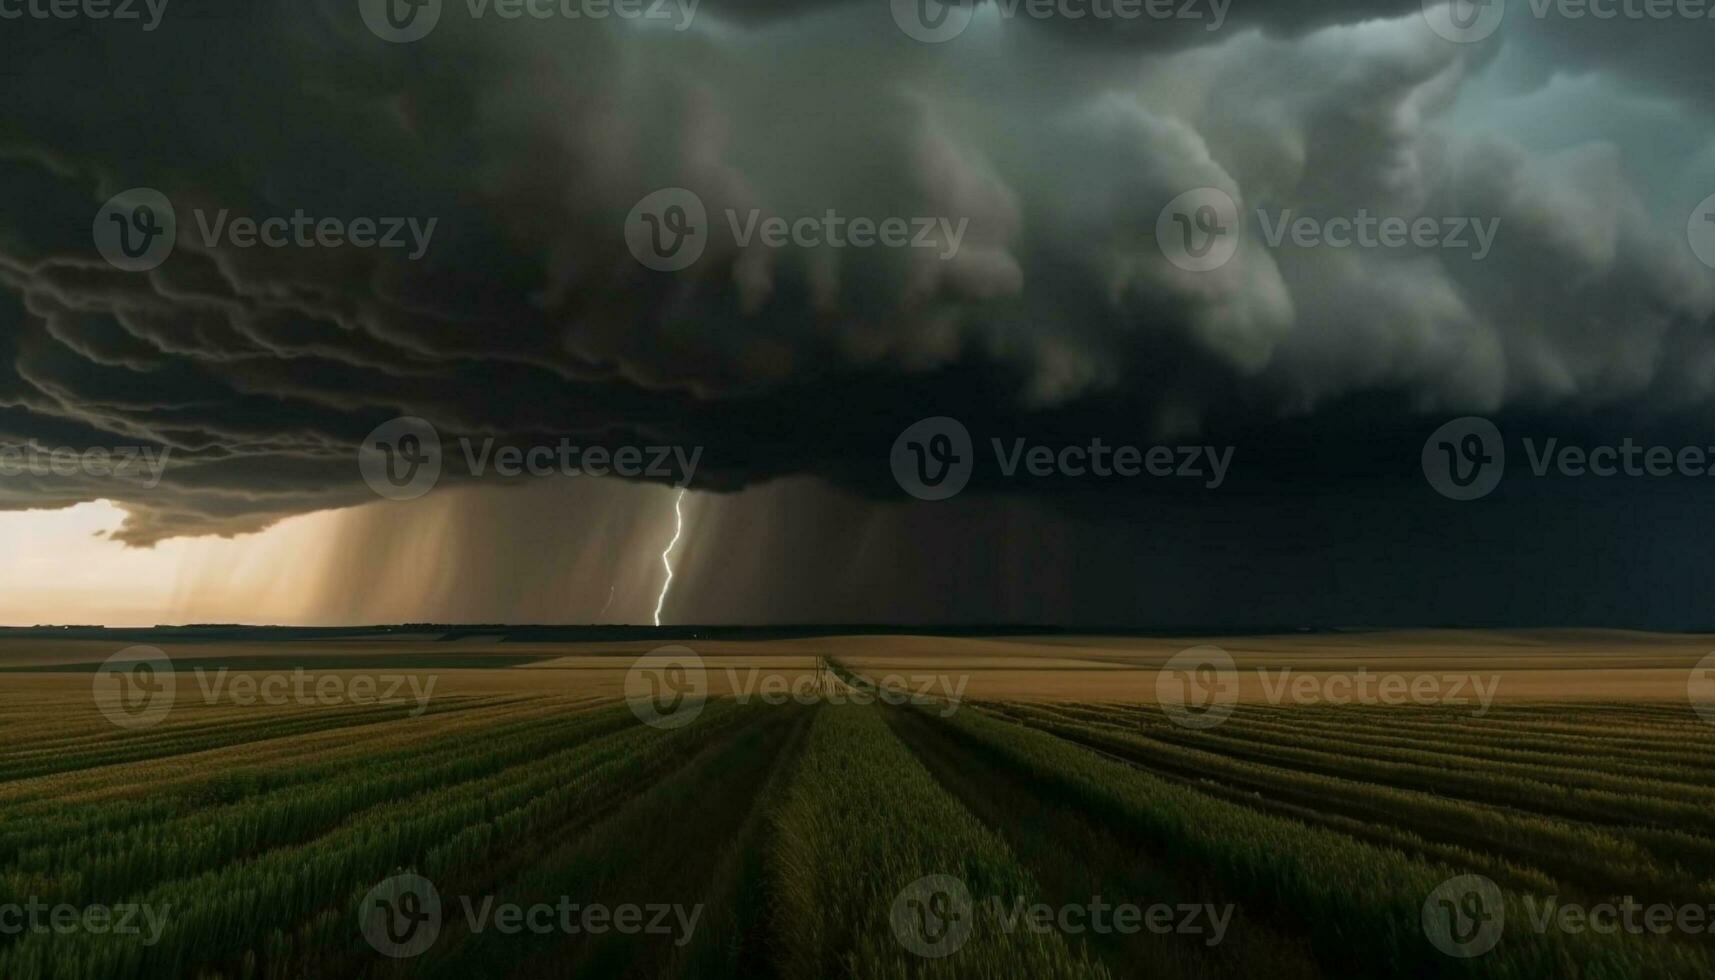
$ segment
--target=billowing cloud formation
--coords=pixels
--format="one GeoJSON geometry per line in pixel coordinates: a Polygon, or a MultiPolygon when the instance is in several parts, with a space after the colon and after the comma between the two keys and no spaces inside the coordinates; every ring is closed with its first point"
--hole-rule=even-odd
{"type": "Polygon", "coordinates": [[[0,442],[73,447],[170,446],[159,485],[53,470],[0,480],[0,508],[46,507],[106,496],[128,507],[124,541],[257,530],[285,515],[375,499],[358,475],[357,447],[374,425],[400,414],[427,417],[444,433],[522,442],[670,443],[707,449],[696,484],[726,490],[774,476],[808,472],[863,490],[885,485],[891,439],[914,418],[946,412],[987,428],[1154,438],[1196,431],[1313,443],[1318,421],[1370,406],[1381,429],[1460,412],[1589,415],[1612,410],[1701,420],[1715,387],[1715,275],[1687,246],[1690,209],[1715,187],[1715,141],[1700,73],[1678,54],[1703,25],[1614,23],[1605,34],[1515,14],[1490,41],[1457,45],[1433,32],[1416,6],[1298,4],[1231,10],[1219,32],[1204,22],[1039,21],[984,3],[959,38],[925,45],[901,32],[886,3],[702,3],[692,23],[478,17],[449,2],[434,32],[416,43],[387,44],[365,28],[354,1],[232,9],[180,0],[154,32],[117,22],[8,24],[0,164],[9,201],[0,224],[0,442]],[[122,272],[95,252],[90,224],[105,200],[134,186],[165,194],[178,220],[174,253],[152,271],[122,272]],[[624,224],[637,201],[665,186],[689,189],[707,209],[707,250],[689,269],[654,272],[628,251],[624,224]],[[1195,188],[1216,188],[1237,204],[1239,250],[1219,269],[1191,272],[1167,260],[1155,237],[1163,206],[1195,188]],[[238,246],[228,221],[299,215],[309,220],[415,218],[421,249],[238,246]],[[926,248],[770,247],[743,235],[753,221],[823,217],[932,219],[926,248]],[[1425,218],[1458,247],[1305,247],[1282,222],[1425,218]],[[1565,72],[1585,79],[1570,98],[1629,100],[1654,114],[1630,129],[1566,111],[1565,72]],[[1514,119],[1560,119],[1524,134],[1514,119]]]}

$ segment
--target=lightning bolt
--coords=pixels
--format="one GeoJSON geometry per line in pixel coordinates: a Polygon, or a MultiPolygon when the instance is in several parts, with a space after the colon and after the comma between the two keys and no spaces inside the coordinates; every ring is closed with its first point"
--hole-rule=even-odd
{"type": "Polygon", "coordinates": [[[658,627],[661,623],[661,613],[673,580],[673,567],[671,563],[671,554],[681,538],[683,527],[682,501],[685,495],[685,489],[680,489],[675,499],[674,506],[676,525],[674,535],[662,553],[661,558],[666,574],[658,599],[654,614],[654,625],[658,627]]]}

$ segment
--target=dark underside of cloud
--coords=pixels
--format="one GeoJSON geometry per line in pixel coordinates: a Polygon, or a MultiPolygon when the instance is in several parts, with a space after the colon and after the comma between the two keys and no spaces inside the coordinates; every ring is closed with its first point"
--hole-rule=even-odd
{"type": "MultiPolygon", "coordinates": [[[[735,493],[807,476],[860,512],[897,506],[882,553],[915,569],[874,602],[841,604],[779,588],[771,605],[711,590],[692,601],[776,620],[825,616],[1193,623],[1252,598],[1239,620],[1697,622],[1705,487],[1695,479],[1535,479],[1516,457],[1500,490],[1468,505],[1435,494],[1419,465],[1425,437],[1449,417],[1483,414],[1517,442],[1715,444],[1715,278],[1686,245],[1686,216],[1715,186],[1703,25],[1587,25],[1517,19],[1483,44],[1446,42],[1411,4],[1233,4],[1225,25],[1012,19],[985,3],[961,38],[925,45],[901,32],[886,3],[701,2],[694,24],[471,18],[462,0],[418,43],[384,44],[349,2],[230,5],[173,0],[155,31],[116,22],[10,21],[0,37],[0,445],[171,447],[160,485],[54,472],[0,478],[0,509],[56,508],[105,497],[126,507],[125,543],[258,531],[290,515],[375,501],[356,464],[365,435],[397,415],[429,419],[446,440],[700,447],[693,488],[735,493]],[[1232,446],[1231,474],[1216,491],[1191,480],[1018,479],[980,465],[966,494],[942,505],[911,502],[888,467],[895,437],[918,418],[958,417],[980,450],[1001,443],[1232,446]],[[1221,189],[1247,214],[1458,216],[1499,222],[1491,250],[1269,248],[1254,219],[1234,260],[1208,274],[1176,268],[1155,244],[1157,216],[1174,197],[1200,186],[1221,189]],[[725,213],[797,218],[830,210],[849,216],[932,216],[965,222],[960,250],[769,248],[734,241],[725,213]],[[290,217],[435,219],[426,249],[236,247],[200,235],[211,216],[290,217]],[[662,186],[692,190],[713,216],[707,253],[684,271],[651,271],[626,249],[627,213],[662,186]],[[122,272],[97,254],[90,225],[105,200],[137,186],[163,193],[179,223],[173,255],[151,271],[122,272]],[[1022,536],[1000,565],[935,561],[1009,533],[1022,536]],[[1064,572],[1051,588],[1033,573],[1047,552],[1064,572]]],[[[449,452],[450,483],[473,480],[449,452]]]]}

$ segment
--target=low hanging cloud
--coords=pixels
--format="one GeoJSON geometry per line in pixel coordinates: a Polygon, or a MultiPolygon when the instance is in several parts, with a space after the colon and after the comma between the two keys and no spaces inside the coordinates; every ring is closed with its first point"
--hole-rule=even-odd
{"type": "Polygon", "coordinates": [[[115,21],[9,23],[0,162],[11,203],[0,220],[0,444],[170,449],[158,483],[44,468],[0,480],[0,508],[61,507],[104,496],[127,507],[124,542],[256,531],[287,515],[373,501],[355,462],[364,435],[395,415],[428,418],[448,437],[706,446],[697,486],[729,490],[785,475],[810,474],[865,492],[886,481],[886,449],[904,424],[933,413],[1040,431],[1303,436],[1362,400],[1388,429],[1458,412],[1702,416],[1715,390],[1715,274],[1687,245],[1690,199],[1666,198],[1639,173],[1715,181],[1706,89],[1681,55],[1692,33],[1673,23],[1614,24],[1607,34],[1514,11],[1493,39],[1464,45],[1437,35],[1417,4],[1230,6],[1221,20],[1074,20],[981,3],[960,36],[930,45],[908,36],[885,3],[830,2],[807,6],[703,0],[691,20],[504,19],[449,2],[429,36],[390,44],[366,27],[355,1],[231,8],[179,0],[151,32],[115,21]],[[1487,98],[1505,73],[1508,99],[1528,101],[1570,71],[1594,90],[1656,106],[1663,139],[1584,132],[1575,113],[1522,139],[1487,98]],[[662,187],[689,190],[708,214],[705,251],[688,269],[654,271],[629,251],[624,228],[634,205],[662,187]],[[138,186],[164,195],[178,222],[172,255],[147,271],[116,269],[94,242],[102,202],[138,186]],[[1163,207],[1199,187],[1226,194],[1243,226],[1231,261],[1205,272],[1175,266],[1156,239],[1163,207]],[[1364,218],[1461,223],[1463,246],[1307,247],[1266,241],[1273,222],[1364,218]],[[927,247],[838,247],[733,234],[775,218],[826,235],[826,217],[925,224],[927,247]],[[257,226],[270,217],[296,220],[275,241],[257,226]]]}

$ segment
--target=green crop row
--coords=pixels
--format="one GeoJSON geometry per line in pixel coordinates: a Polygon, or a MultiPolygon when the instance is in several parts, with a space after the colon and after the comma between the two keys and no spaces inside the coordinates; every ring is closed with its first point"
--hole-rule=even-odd
{"type": "Polygon", "coordinates": [[[1449,798],[1427,792],[1266,765],[1151,740],[1127,731],[1068,723],[1015,707],[1011,716],[1048,732],[1182,776],[1214,780],[1277,799],[1399,826],[1430,838],[1476,849],[1493,849],[1512,859],[1599,892],[1628,882],[1648,886],[1665,895],[1704,898],[1707,891],[1701,874],[1672,861],[1665,866],[1641,844],[1603,828],[1449,798]]]}
{"type": "Polygon", "coordinates": [[[592,713],[571,714],[515,732],[487,732],[484,739],[432,752],[378,755],[319,780],[306,790],[302,782],[247,796],[227,805],[197,807],[170,821],[137,821],[95,836],[61,833],[17,854],[15,863],[0,874],[0,886],[10,883],[17,892],[63,902],[112,901],[159,882],[184,877],[276,847],[304,841],[368,807],[431,790],[459,785],[502,769],[540,759],[552,752],[636,723],[629,711],[621,707],[592,713]]]}
{"type": "Polygon", "coordinates": [[[308,844],[269,851],[250,860],[159,884],[131,900],[171,911],[160,943],[147,947],[130,938],[81,933],[68,936],[30,935],[0,953],[0,976],[28,978],[42,976],[187,975],[195,965],[239,960],[257,938],[286,932],[325,909],[331,901],[362,892],[398,868],[415,865],[436,853],[438,861],[477,864],[528,843],[554,828],[591,819],[612,803],[642,788],[638,781],[672,763],[698,737],[737,721],[738,714],[729,704],[712,703],[695,726],[664,733],[636,726],[504,770],[473,782],[438,788],[370,809],[308,844]]]}
{"type": "Polygon", "coordinates": [[[1143,732],[1124,718],[1089,718],[1061,709],[1053,710],[1080,723],[1142,734],[1150,740],[1203,750],[1260,763],[1408,788],[1582,820],[1634,824],[1715,833],[1715,790],[1666,782],[1474,759],[1451,759],[1423,749],[1370,749],[1358,753],[1340,739],[1303,732],[1285,732],[1265,738],[1240,730],[1230,719],[1214,729],[1197,730],[1154,719],[1143,732]]]}
{"type": "MultiPolygon", "coordinates": [[[[1509,929],[1497,947],[1479,960],[1453,960],[1431,947],[1422,927],[1422,906],[1438,885],[1468,870],[1418,861],[1399,851],[1365,844],[1339,833],[1217,799],[1057,738],[977,712],[962,712],[942,722],[957,735],[976,744],[1039,783],[1042,791],[1077,800],[1107,824],[1139,835],[1250,910],[1265,910],[1302,933],[1327,971],[1375,976],[1483,976],[1517,978],[1561,977],[1603,980],[1708,976],[1711,964],[1706,954],[1671,941],[1599,934],[1509,929]]],[[[1506,921],[1525,924],[1529,918],[1520,893],[1503,892],[1506,921]]]]}
{"type": "Polygon", "coordinates": [[[825,706],[819,710],[795,778],[785,793],[776,830],[774,886],[778,968],[781,975],[861,978],[1026,976],[1037,978],[1106,976],[1106,971],[1055,935],[1007,929],[980,910],[986,897],[1035,899],[1037,888],[1000,839],[945,793],[885,724],[875,707],[825,706]],[[946,895],[918,897],[906,889],[928,876],[944,876],[962,883],[976,905],[962,909],[946,895]],[[957,922],[970,926],[966,940],[945,957],[930,957],[906,945],[900,935],[945,941],[957,922]],[[936,916],[915,926],[913,916],[936,916]]]}

